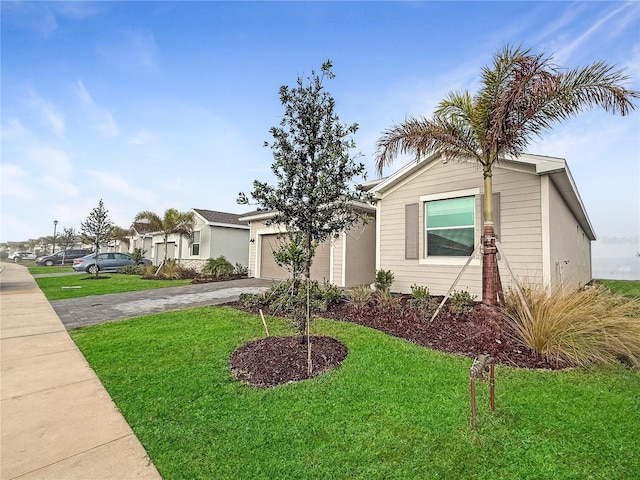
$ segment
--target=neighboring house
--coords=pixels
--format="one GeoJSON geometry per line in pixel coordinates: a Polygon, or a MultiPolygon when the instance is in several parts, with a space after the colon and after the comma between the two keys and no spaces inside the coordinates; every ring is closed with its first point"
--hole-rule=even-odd
{"type": "MultiPolygon", "coordinates": [[[[377,200],[376,269],[389,270],[394,274],[393,291],[409,293],[413,284],[427,286],[433,295],[442,295],[446,293],[481,240],[483,187],[482,171],[475,162],[444,161],[438,154],[417,162],[412,162],[390,176],[367,185],[377,200]]],[[[591,241],[595,240],[594,232],[567,165],[564,159],[523,154],[517,159],[504,160],[493,168],[493,194],[495,231],[507,261],[518,280],[552,286],[565,285],[571,288],[583,285],[591,280],[591,241]]],[[[466,290],[481,298],[481,254],[479,250],[457,285],[456,290],[466,290]]],[[[503,285],[506,289],[511,281],[505,260],[499,256],[499,267],[503,285]]]]}
{"type": "Polygon", "coordinates": [[[132,253],[137,248],[142,250],[144,258],[146,258],[153,261],[153,257],[152,253],[153,247],[153,234],[149,229],[148,225],[144,223],[136,222],[131,226],[132,232],[128,246],[128,253],[132,253]]]}
{"type": "MultiPolygon", "coordinates": [[[[238,220],[240,215],[231,213],[200,209],[192,209],[195,219],[193,240],[176,234],[169,235],[167,243],[167,259],[177,259],[181,265],[200,270],[208,259],[223,256],[233,265],[238,264],[246,267],[248,262],[249,226],[244,222],[238,220]]],[[[149,232],[144,235],[144,248],[147,249],[146,257],[151,259],[154,264],[158,265],[163,261],[165,252],[164,237],[163,232],[149,232]]],[[[135,239],[131,244],[135,244],[135,239]]]]}
{"type": "MultiPolygon", "coordinates": [[[[371,217],[371,222],[356,224],[348,232],[344,232],[317,246],[311,269],[311,279],[321,281],[326,281],[341,287],[350,287],[372,283],[375,278],[375,208],[361,203],[358,208],[365,214],[371,217]]],[[[275,215],[273,211],[259,211],[246,214],[240,217],[241,221],[249,222],[250,227],[249,260],[249,276],[268,279],[283,279],[292,276],[285,268],[277,265],[272,254],[285,240],[278,235],[286,231],[278,224],[267,225],[275,215]]]]}

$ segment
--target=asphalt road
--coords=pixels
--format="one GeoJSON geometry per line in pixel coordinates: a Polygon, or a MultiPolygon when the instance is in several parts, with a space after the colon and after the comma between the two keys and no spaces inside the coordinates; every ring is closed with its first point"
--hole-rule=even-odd
{"type": "Polygon", "coordinates": [[[76,328],[155,313],[178,310],[192,307],[201,306],[217,305],[237,300],[241,293],[262,293],[268,290],[273,282],[269,280],[250,278],[245,279],[163,288],[132,292],[85,297],[51,301],[52,306],[68,331],[76,328]]]}

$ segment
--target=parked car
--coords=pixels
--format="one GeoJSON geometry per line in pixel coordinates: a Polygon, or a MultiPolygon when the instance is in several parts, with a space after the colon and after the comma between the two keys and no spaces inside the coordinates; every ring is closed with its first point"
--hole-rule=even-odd
{"type": "Polygon", "coordinates": [[[136,262],[130,255],[122,253],[112,252],[108,252],[106,253],[92,254],[73,260],[73,270],[80,272],[85,271],[88,273],[95,273],[98,271],[115,271],[120,267],[137,264],[152,264],[150,260],[143,258],[140,262],[136,262]]]}
{"type": "Polygon", "coordinates": [[[18,251],[11,254],[9,254],[7,258],[14,261],[15,262],[19,262],[23,260],[35,260],[37,256],[34,253],[22,251],[18,251]]]}
{"type": "Polygon", "coordinates": [[[84,256],[88,254],[90,250],[84,249],[70,249],[65,251],[60,251],[48,256],[44,256],[36,258],[36,265],[42,265],[49,266],[62,264],[64,259],[64,264],[72,264],[73,260],[84,256]]]}

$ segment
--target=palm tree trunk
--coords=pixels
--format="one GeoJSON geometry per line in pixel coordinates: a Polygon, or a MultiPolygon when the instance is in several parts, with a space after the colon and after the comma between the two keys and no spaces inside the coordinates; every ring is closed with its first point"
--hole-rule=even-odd
{"type": "Polygon", "coordinates": [[[483,236],[482,241],[483,245],[482,268],[482,302],[487,305],[494,306],[498,304],[498,274],[496,252],[497,252],[493,218],[492,185],[492,175],[491,166],[484,167],[484,215],[483,236]]]}

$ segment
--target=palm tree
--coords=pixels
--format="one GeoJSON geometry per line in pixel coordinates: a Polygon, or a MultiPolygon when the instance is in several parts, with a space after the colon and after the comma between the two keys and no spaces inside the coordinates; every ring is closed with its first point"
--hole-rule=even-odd
{"type": "Polygon", "coordinates": [[[150,231],[158,232],[162,232],[164,241],[164,254],[163,265],[166,264],[168,253],[167,248],[169,235],[176,234],[191,239],[193,236],[194,220],[195,221],[193,212],[180,212],[175,209],[171,208],[166,210],[162,218],[158,215],[149,211],[142,211],[135,216],[134,223],[138,222],[148,224],[150,231]]]}
{"type": "Polygon", "coordinates": [[[449,93],[436,109],[432,119],[411,118],[384,131],[377,143],[376,166],[381,176],[383,167],[391,164],[398,153],[414,153],[418,162],[424,154],[439,153],[446,159],[475,160],[482,166],[484,181],[484,222],[483,229],[482,296],[484,304],[497,305],[498,283],[492,198],[492,167],[506,155],[516,157],[523,153],[533,136],[539,137],[555,123],[568,119],[589,108],[599,106],[611,113],[627,114],[636,107],[631,99],[640,98],[640,93],[623,87],[629,79],[624,70],[617,70],[601,61],[582,68],[570,70],[561,69],[552,62],[552,57],[532,53],[527,49],[506,47],[495,55],[492,68],[483,66],[480,89],[473,95],[467,91],[449,93]]]}

